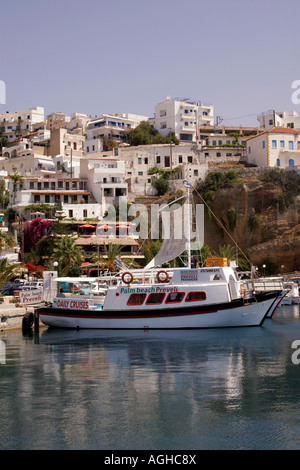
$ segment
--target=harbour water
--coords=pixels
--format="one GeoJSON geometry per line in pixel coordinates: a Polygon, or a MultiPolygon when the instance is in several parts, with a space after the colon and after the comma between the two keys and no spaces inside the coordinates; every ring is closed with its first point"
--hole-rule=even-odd
{"type": "Polygon", "coordinates": [[[300,340],[300,310],[298,305],[279,307],[272,319],[267,319],[262,327],[211,330],[171,331],[69,331],[41,329],[38,334],[24,334],[18,331],[0,332],[0,404],[1,410],[0,449],[5,450],[167,450],[205,450],[300,449],[300,366],[294,341],[300,340]]]}

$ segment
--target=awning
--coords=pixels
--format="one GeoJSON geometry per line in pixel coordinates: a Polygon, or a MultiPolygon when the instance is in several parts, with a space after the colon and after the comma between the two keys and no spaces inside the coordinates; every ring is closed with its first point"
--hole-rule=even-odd
{"type": "Polygon", "coordinates": [[[113,227],[113,226],[107,224],[103,225],[97,228],[99,229],[103,229],[107,230],[108,229],[112,229],[113,227]]]}
{"type": "Polygon", "coordinates": [[[40,159],[39,157],[38,162],[38,163],[43,165],[46,166],[50,166],[54,167],[55,165],[55,164],[52,160],[40,159]]]}
{"type": "Polygon", "coordinates": [[[80,225],[79,228],[91,228],[95,229],[95,226],[90,224],[82,224],[84,225],[80,225]]]}

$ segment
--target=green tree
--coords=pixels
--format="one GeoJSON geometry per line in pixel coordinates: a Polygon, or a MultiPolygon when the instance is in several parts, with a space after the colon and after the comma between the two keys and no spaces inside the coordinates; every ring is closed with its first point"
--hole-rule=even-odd
{"type": "Polygon", "coordinates": [[[12,248],[16,246],[16,241],[14,237],[14,236],[7,234],[6,232],[0,231],[0,253],[7,250],[7,249],[12,248]]]}
{"type": "Polygon", "coordinates": [[[0,180],[0,208],[2,209],[6,209],[9,203],[9,192],[6,188],[6,185],[4,180],[0,180]]]}
{"type": "Polygon", "coordinates": [[[20,264],[11,264],[6,258],[2,258],[1,260],[0,258],[0,286],[1,286],[6,282],[10,281],[13,278],[21,273],[21,269],[20,264]]]}
{"type": "Polygon", "coordinates": [[[120,256],[122,248],[122,246],[120,245],[109,243],[108,246],[104,245],[105,253],[106,258],[104,258],[104,262],[105,266],[109,271],[113,271],[115,270],[114,265],[115,260],[120,256]]]}
{"type": "Polygon", "coordinates": [[[0,151],[2,154],[2,148],[7,146],[8,142],[8,138],[4,135],[4,131],[3,128],[0,128],[0,151]]]}
{"type": "Polygon", "coordinates": [[[214,256],[217,257],[222,258],[226,258],[229,260],[235,260],[240,268],[244,269],[248,269],[250,267],[246,259],[238,257],[238,250],[235,246],[229,245],[219,245],[219,250],[218,252],[214,252],[214,256]]]}
{"type": "Polygon", "coordinates": [[[69,236],[66,236],[56,241],[55,246],[53,250],[53,255],[54,261],[58,261],[58,271],[59,275],[65,275],[69,273],[71,267],[80,266],[84,260],[83,253],[82,249],[75,243],[75,239],[69,236]]]}
{"type": "Polygon", "coordinates": [[[126,134],[126,139],[128,143],[132,146],[144,145],[157,144],[164,144],[172,142],[177,145],[179,144],[179,140],[178,140],[173,132],[169,132],[168,136],[162,136],[148,121],[142,121],[138,126],[133,129],[129,130],[126,134]]]}

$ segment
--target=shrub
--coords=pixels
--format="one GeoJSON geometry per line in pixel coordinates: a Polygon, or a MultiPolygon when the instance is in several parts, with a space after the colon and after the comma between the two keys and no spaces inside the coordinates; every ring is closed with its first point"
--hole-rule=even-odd
{"type": "Polygon", "coordinates": [[[252,231],[260,226],[261,222],[261,218],[260,217],[258,214],[252,214],[248,219],[248,223],[250,227],[251,232],[252,231]]]}
{"type": "Polygon", "coordinates": [[[233,231],[236,225],[237,216],[237,212],[236,212],[235,208],[231,207],[227,209],[227,216],[229,224],[229,229],[233,231]]]}

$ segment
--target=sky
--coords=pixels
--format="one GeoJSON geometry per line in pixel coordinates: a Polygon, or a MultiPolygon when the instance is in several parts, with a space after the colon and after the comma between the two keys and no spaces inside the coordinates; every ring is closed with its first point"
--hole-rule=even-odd
{"type": "Polygon", "coordinates": [[[0,78],[5,84],[6,94],[5,103],[0,105],[0,113],[22,110],[37,106],[45,107],[45,115],[55,112],[80,112],[93,116],[108,113],[131,113],[153,117],[156,104],[165,100],[167,96],[193,99],[214,105],[214,114],[221,117],[224,125],[243,125],[258,126],[257,115],[272,109],[276,111],[294,110],[300,114],[300,104],[292,104],[292,82],[300,79],[300,61],[299,34],[300,0],[113,0],[0,0],[0,78]]]}

